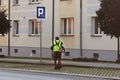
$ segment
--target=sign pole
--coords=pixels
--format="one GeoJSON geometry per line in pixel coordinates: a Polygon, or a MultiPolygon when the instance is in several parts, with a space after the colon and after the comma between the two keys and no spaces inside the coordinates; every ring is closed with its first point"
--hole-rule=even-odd
{"type": "Polygon", "coordinates": [[[42,64],[42,20],[39,21],[40,29],[40,61],[42,64]]]}

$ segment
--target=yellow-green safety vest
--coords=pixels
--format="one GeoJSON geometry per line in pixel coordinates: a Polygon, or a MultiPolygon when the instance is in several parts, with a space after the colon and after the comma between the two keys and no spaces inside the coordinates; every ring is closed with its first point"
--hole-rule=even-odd
{"type": "Polygon", "coordinates": [[[54,40],[53,45],[54,45],[53,50],[53,52],[59,52],[59,50],[61,47],[61,41],[59,40],[54,40]]]}

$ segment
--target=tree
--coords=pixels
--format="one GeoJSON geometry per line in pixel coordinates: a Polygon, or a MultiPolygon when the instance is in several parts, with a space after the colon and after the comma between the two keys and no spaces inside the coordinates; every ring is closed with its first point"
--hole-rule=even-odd
{"type": "Polygon", "coordinates": [[[97,16],[98,24],[99,26],[102,31],[106,34],[112,37],[111,38],[114,36],[115,37],[118,39],[118,61],[119,59],[119,44],[120,30],[120,0],[100,0],[101,4],[100,2],[100,8],[97,12],[96,10],[96,13],[98,17],[97,16]]]}
{"type": "Polygon", "coordinates": [[[10,20],[7,20],[6,16],[7,17],[5,13],[5,11],[0,11],[0,35],[1,33],[4,37],[4,34],[8,34],[6,33],[10,31],[10,26],[11,28],[10,24],[10,20]]]}

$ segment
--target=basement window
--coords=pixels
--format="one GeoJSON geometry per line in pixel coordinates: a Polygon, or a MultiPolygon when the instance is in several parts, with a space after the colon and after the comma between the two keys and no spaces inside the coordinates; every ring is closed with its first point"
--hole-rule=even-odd
{"type": "Polygon", "coordinates": [[[18,49],[14,49],[14,53],[18,53],[18,49]]]}
{"type": "Polygon", "coordinates": [[[99,58],[99,53],[93,53],[93,57],[95,58],[99,58]]]}
{"type": "Polygon", "coordinates": [[[70,56],[70,52],[65,52],[65,56],[70,56]]]}
{"type": "Polygon", "coordinates": [[[0,48],[0,52],[2,52],[2,48],[0,48]]]}
{"type": "Polygon", "coordinates": [[[32,54],[36,54],[36,50],[32,50],[32,54]]]}

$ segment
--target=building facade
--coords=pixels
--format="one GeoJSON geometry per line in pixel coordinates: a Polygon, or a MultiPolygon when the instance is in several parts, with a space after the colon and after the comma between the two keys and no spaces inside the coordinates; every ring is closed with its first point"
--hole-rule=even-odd
{"type": "Polygon", "coordinates": [[[96,57],[99,59],[97,60],[110,61],[116,61],[117,59],[117,40],[116,38],[112,38],[111,40],[110,36],[106,36],[103,32],[102,33],[96,24],[95,17],[97,16],[96,13],[96,12],[99,8],[99,0],[86,0],[84,1],[83,16],[83,31],[82,29],[83,33],[83,56],[86,57],[96,57]]]}
{"type": "MultiPolygon", "coordinates": [[[[7,37],[6,36],[2,36],[0,33],[0,55],[3,55],[3,51],[6,49],[7,43],[7,37]],[[3,48],[4,48],[4,49],[3,50],[3,48]]],[[[7,0],[0,0],[0,11],[6,11],[6,15],[7,15],[8,5],[7,7],[8,3],[7,5],[7,0]]]]}
{"type": "Polygon", "coordinates": [[[11,17],[12,21],[11,38],[11,56],[21,56],[28,57],[26,56],[30,57],[28,56],[35,57],[39,57],[40,55],[40,25],[38,21],[37,22],[36,13],[37,15],[36,10],[37,6],[42,6],[42,5],[46,7],[47,11],[47,15],[46,20],[42,22],[42,32],[43,34],[42,39],[43,55],[41,56],[46,57],[47,57],[47,55],[51,57],[49,54],[51,54],[48,46],[50,46],[52,41],[51,42],[51,38],[52,36],[48,34],[52,34],[52,28],[51,30],[52,24],[52,12],[51,5],[52,7],[52,2],[51,0],[47,1],[37,0],[11,0],[11,17]],[[46,53],[48,54],[45,54],[46,53]]]}
{"type": "MultiPolygon", "coordinates": [[[[58,22],[54,22],[56,23],[56,26],[58,26],[56,30],[59,30],[54,34],[59,34],[61,38],[65,45],[65,46],[70,53],[66,56],[63,57],[65,58],[74,58],[78,57],[89,58],[98,58],[98,60],[103,61],[116,61],[117,59],[117,41],[115,38],[111,39],[102,32],[101,32],[99,28],[96,24],[96,12],[99,8],[100,3],[99,0],[59,0],[59,9],[57,9],[58,15],[60,17],[56,18],[58,22]]],[[[57,3],[56,5],[58,5],[57,3]]]]}
{"type": "MultiPolygon", "coordinates": [[[[98,60],[105,61],[116,61],[117,59],[117,39],[115,38],[111,39],[100,31],[99,27],[97,27],[96,22],[96,16],[97,16],[95,12],[99,9],[99,0],[54,0],[54,36],[59,36],[62,41],[63,42],[66,49],[67,54],[63,54],[63,58],[68,59],[70,59],[78,57],[93,58],[98,58],[98,60]]],[[[47,58],[51,58],[52,54],[51,53],[50,47],[52,43],[52,30],[53,26],[52,22],[53,18],[53,7],[52,9],[53,4],[53,0],[11,0],[11,16],[12,24],[10,40],[11,48],[11,56],[35,57],[41,57],[40,48],[40,25],[37,19],[36,18],[36,7],[39,6],[45,6],[47,15],[46,16],[46,20],[42,22],[42,57],[47,58]]],[[[2,48],[5,55],[7,55],[6,52],[7,46],[3,46],[2,48]]]]}

